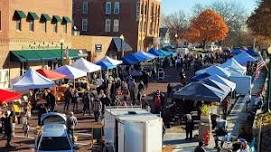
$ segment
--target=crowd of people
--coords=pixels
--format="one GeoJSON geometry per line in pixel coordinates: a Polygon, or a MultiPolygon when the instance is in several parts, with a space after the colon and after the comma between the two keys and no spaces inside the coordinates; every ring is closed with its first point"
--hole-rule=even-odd
{"type": "MultiPolygon", "coordinates": [[[[45,113],[57,111],[68,115],[67,123],[67,127],[74,140],[74,129],[78,122],[74,114],[79,114],[93,116],[95,121],[98,122],[102,119],[107,106],[134,106],[139,105],[147,109],[151,112],[157,114],[161,114],[163,118],[167,117],[164,112],[165,104],[167,102],[167,98],[172,96],[173,88],[169,83],[166,94],[162,93],[157,89],[153,94],[152,102],[144,99],[145,95],[145,91],[148,87],[149,82],[157,78],[157,70],[160,66],[164,68],[175,67],[179,73],[180,81],[184,86],[189,80],[187,76],[186,77],[188,71],[194,75],[194,72],[206,66],[216,63],[224,63],[231,55],[223,51],[212,54],[193,54],[179,55],[175,57],[166,58],[161,61],[155,61],[156,65],[151,70],[143,71],[141,66],[139,65],[131,67],[120,68],[113,70],[110,76],[106,72],[101,74],[93,73],[90,80],[78,81],[73,84],[67,84],[65,89],[60,97],[51,89],[31,90],[29,92],[23,100],[17,103],[10,104],[6,106],[5,113],[0,113],[2,128],[0,131],[4,131],[7,141],[7,146],[10,146],[10,142],[14,131],[14,123],[23,124],[22,130],[23,128],[24,135],[28,137],[30,128],[29,121],[33,113],[37,115],[38,124],[41,125],[41,116],[45,113]],[[141,74],[135,74],[137,70],[141,74]],[[64,104],[59,104],[59,100],[64,104]]],[[[186,139],[191,139],[194,126],[194,122],[192,116],[188,114],[185,118],[185,123],[186,139]]],[[[223,112],[226,117],[227,114],[228,104],[228,100],[223,103],[224,107],[223,112]]],[[[203,144],[201,141],[195,151],[195,152],[204,151],[203,144]]]]}

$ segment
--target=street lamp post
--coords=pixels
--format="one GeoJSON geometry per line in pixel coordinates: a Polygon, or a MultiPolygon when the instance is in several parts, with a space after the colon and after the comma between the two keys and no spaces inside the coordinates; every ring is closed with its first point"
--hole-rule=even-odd
{"type": "Polygon", "coordinates": [[[124,39],[125,39],[123,34],[121,34],[120,37],[121,42],[121,46],[122,56],[121,57],[125,56],[124,55],[123,43],[124,39]]]}
{"type": "Polygon", "coordinates": [[[177,37],[178,39],[178,34],[176,32],[175,36],[176,44],[176,49],[178,46],[178,41],[177,37]]]}
{"type": "Polygon", "coordinates": [[[60,49],[61,53],[61,65],[63,66],[64,65],[63,62],[63,51],[64,39],[61,39],[60,41],[61,51],[60,49]]]}

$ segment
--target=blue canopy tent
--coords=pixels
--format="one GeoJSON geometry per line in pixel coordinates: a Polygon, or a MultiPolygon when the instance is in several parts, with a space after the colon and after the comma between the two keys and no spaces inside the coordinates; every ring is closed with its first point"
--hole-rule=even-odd
{"type": "Polygon", "coordinates": [[[100,66],[101,66],[103,70],[113,69],[117,67],[118,66],[114,65],[113,64],[106,60],[101,60],[95,63],[100,66]]]}
{"type": "Polygon", "coordinates": [[[228,95],[231,91],[231,88],[228,86],[213,79],[208,78],[204,79],[201,81],[199,81],[205,84],[209,85],[218,89],[222,91],[226,94],[228,95]]]}
{"type": "Polygon", "coordinates": [[[137,52],[135,53],[129,54],[122,58],[124,64],[128,64],[132,65],[133,64],[137,64],[141,62],[149,61],[157,57],[153,55],[145,52],[139,51],[141,52],[137,52]]]}
{"type": "Polygon", "coordinates": [[[244,65],[245,65],[249,62],[254,62],[258,60],[256,59],[247,53],[248,52],[242,51],[241,53],[233,57],[239,64],[244,65]]]}
{"type": "Polygon", "coordinates": [[[165,58],[166,56],[166,54],[154,48],[152,48],[147,52],[150,53],[158,57],[159,58],[165,58]]]}
{"type": "Polygon", "coordinates": [[[215,65],[208,67],[208,68],[197,71],[196,72],[195,74],[197,75],[201,74],[206,73],[210,75],[214,75],[215,74],[219,75],[223,77],[228,77],[230,76],[230,72],[222,68],[217,65],[215,65]]]}
{"type": "Polygon", "coordinates": [[[250,49],[248,49],[244,51],[246,52],[250,55],[254,57],[258,57],[259,55],[259,53],[254,50],[250,49]]]}
{"type": "Polygon", "coordinates": [[[116,60],[111,58],[107,56],[102,59],[96,62],[96,64],[101,66],[103,70],[106,70],[115,68],[120,64],[122,64],[122,61],[116,60]]]}
{"type": "Polygon", "coordinates": [[[236,86],[236,83],[233,82],[218,75],[213,75],[209,77],[209,79],[214,80],[223,84],[231,88],[231,91],[235,90],[236,86]]]}
{"type": "Polygon", "coordinates": [[[32,69],[30,69],[24,73],[19,79],[19,80],[12,85],[14,90],[23,90],[36,89],[49,88],[53,86],[54,84],[54,82],[46,78],[34,70],[32,69]]]}
{"type": "Polygon", "coordinates": [[[182,99],[199,101],[203,101],[220,102],[224,100],[224,99],[227,95],[226,93],[216,88],[206,84],[199,82],[194,82],[190,83],[184,87],[177,91],[173,94],[173,98],[178,99],[182,99]]]}
{"type": "Polygon", "coordinates": [[[195,76],[191,78],[191,81],[199,81],[206,78],[210,76],[209,74],[205,73],[201,74],[195,76]]]}
{"type": "Polygon", "coordinates": [[[233,58],[232,58],[230,59],[229,59],[224,63],[220,65],[219,66],[227,70],[231,73],[231,76],[236,76],[245,75],[246,71],[246,67],[245,67],[241,65],[233,58]]]}
{"type": "Polygon", "coordinates": [[[236,55],[240,54],[243,50],[239,48],[235,48],[231,50],[231,54],[236,55]]]}

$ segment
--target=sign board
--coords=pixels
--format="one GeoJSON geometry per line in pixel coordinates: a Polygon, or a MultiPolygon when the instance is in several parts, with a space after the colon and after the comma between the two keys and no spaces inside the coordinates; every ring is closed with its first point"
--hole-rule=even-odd
{"type": "Polygon", "coordinates": [[[102,44],[95,44],[95,52],[102,52],[102,44]]]}

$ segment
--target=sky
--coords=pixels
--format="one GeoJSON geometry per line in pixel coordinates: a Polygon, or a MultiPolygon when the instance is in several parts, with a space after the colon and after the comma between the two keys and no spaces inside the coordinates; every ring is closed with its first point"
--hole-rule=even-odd
{"type": "Polygon", "coordinates": [[[255,2],[258,0],[161,0],[161,4],[162,12],[164,15],[167,15],[177,11],[182,10],[189,16],[192,12],[193,6],[196,4],[208,5],[216,1],[232,1],[236,2],[241,5],[247,10],[249,14],[257,7],[257,3],[255,2]]]}

